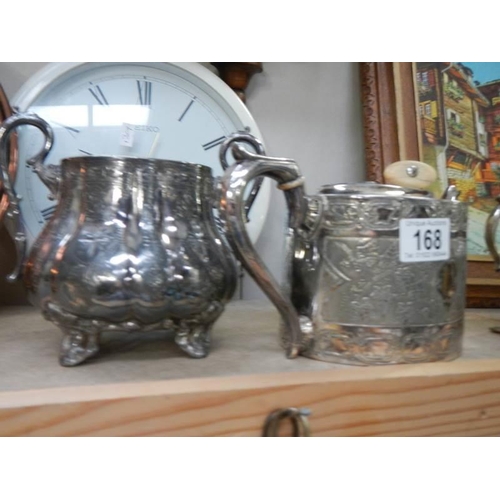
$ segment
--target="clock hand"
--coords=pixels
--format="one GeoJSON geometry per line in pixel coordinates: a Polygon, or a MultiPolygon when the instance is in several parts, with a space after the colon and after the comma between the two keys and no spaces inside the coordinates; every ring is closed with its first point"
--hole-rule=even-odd
{"type": "Polygon", "coordinates": [[[148,157],[152,157],[157,146],[159,140],[160,134],[161,133],[157,132],[153,141],[152,145],[148,154],[148,157]]]}
{"type": "Polygon", "coordinates": [[[77,150],[85,154],[86,155],[91,155],[93,154],[89,152],[81,149],[79,149],[77,150]]]}
{"type": "Polygon", "coordinates": [[[80,133],[80,130],[77,129],[63,124],[55,121],[50,122],[55,125],[57,125],[65,129],[74,137],[74,134],[80,133]]]}

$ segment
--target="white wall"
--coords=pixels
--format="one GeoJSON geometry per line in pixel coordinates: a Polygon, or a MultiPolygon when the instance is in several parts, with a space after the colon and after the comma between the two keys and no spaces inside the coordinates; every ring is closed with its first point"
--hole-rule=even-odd
{"type": "MultiPolygon", "coordinates": [[[[265,141],[268,154],[296,159],[306,179],[306,188],[309,193],[314,193],[324,184],[361,181],[365,179],[364,153],[358,63],[264,63],[264,72],[253,77],[247,92],[247,105],[259,126],[265,141]]],[[[273,190],[269,214],[256,247],[278,280],[281,275],[281,265],[283,261],[285,212],[284,196],[279,190],[273,190]]],[[[260,292],[250,277],[244,277],[243,298],[261,297],[260,292]]]]}
{"type": "MultiPolygon", "coordinates": [[[[264,63],[264,72],[254,76],[247,91],[247,104],[263,134],[268,154],[293,158],[298,162],[306,178],[308,192],[313,193],[323,184],[339,182],[350,182],[363,180],[365,175],[358,65],[354,63],[264,63]]],[[[283,231],[285,220],[285,203],[281,192],[273,190],[269,215],[262,233],[257,243],[257,249],[276,277],[280,278],[283,247],[283,231]]],[[[12,97],[25,80],[46,63],[0,63],[0,81],[8,96],[12,97]]],[[[244,298],[262,297],[261,292],[247,276],[244,281],[244,298]]]]}
{"type": "Polygon", "coordinates": [[[12,98],[25,81],[37,71],[47,64],[43,62],[0,62],[0,83],[3,87],[8,97],[12,98]]]}

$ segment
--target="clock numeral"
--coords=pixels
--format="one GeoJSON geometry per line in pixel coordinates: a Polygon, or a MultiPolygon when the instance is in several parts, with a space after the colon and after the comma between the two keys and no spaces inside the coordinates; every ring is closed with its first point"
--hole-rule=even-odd
{"type": "Polygon", "coordinates": [[[144,106],[151,106],[152,84],[152,82],[147,81],[143,81],[137,80],[138,91],[140,104],[144,106]]]}
{"type": "Polygon", "coordinates": [[[205,151],[207,151],[213,148],[218,146],[223,143],[226,138],[226,136],[222,136],[218,138],[203,145],[202,146],[205,151]]]}
{"type": "Polygon", "coordinates": [[[47,208],[43,210],[41,210],[42,218],[43,216],[44,221],[48,221],[56,211],[57,205],[53,205],[53,206],[47,208]]]}
{"type": "Polygon", "coordinates": [[[181,122],[191,107],[195,100],[196,99],[192,99],[178,120],[180,122],[181,122]]]}
{"type": "Polygon", "coordinates": [[[109,104],[101,89],[97,84],[94,88],[90,87],[89,90],[90,92],[100,105],[109,105],[109,104]]]}

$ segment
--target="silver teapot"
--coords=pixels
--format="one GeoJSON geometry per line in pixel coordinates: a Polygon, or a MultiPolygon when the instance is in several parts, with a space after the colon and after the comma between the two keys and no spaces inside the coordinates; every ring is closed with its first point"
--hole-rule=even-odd
{"type": "Polygon", "coordinates": [[[378,364],[407,363],[454,359],[461,354],[465,302],[467,205],[459,201],[456,188],[450,186],[443,199],[435,199],[426,191],[372,183],[324,186],[316,196],[305,196],[303,178],[296,163],[288,159],[267,157],[247,151],[242,145],[233,144],[233,155],[239,161],[224,175],[221,214],[226,224],[228,238],[238,258],[278,309],[282,317],[281,340],[290,358],[299,354],[319,360],[353,364],[378,364]],[[260,176],[271,177],[285,193],[290,215],[286,233],[285,282],[281,288],[256,253],[245,230],[243,194],[248,183],[260,176]]]}
{"type": "MultiPolygon", "coordinates": [[[[64,333],[59,358],[63,366],[78,365],[98,352],[100,334],[108,330],[129,331],[174,330],[176,343],[192,358],[205,357],[209,350],[211,328],[223,311],[225,303],[233,296],[237,281],[237,267],[231,251],[215,219],[213,211],[218,194],[217,183],[209,167],[173,161],[122,157],[77,157],[64,159],[60,165],[43,165],[44,160],[52,146],[53,136],[49,125],[36,115],[18,114],[7,119],[0,128],[0,158],[3,180],[9,203],[5,225],[16,243],[18,263],[9,280],[16,280],[21,273],[31,301],[41,309],[45,318],[57,324],[64,333]],[[40,129],[46,137],[43,150],[29,162],[58,202],[55,212],[40,234],[26,258],[26,238],[17,198],[7,172],[6,147],[8,136],[18,125],[31,125],[40,129]]],[[[249,138],[256,150],[263,152],[262,145],[254,138],[249,138]]],[[[255,188],[251,194],[255,199],[255,188]]]]}

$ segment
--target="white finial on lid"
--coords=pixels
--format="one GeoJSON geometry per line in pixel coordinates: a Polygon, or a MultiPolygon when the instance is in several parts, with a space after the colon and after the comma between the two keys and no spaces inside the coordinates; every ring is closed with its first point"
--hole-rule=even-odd
{"type": "Polygon", "coordinates": [[[410,160],[403,160],[388,165],[384,170],[384,181],[388,184],[392,184],[406,188],[421,189],[428,189],[431,184],[437,180],[437,172],[435,168],[423,162],[410,160]]]}

